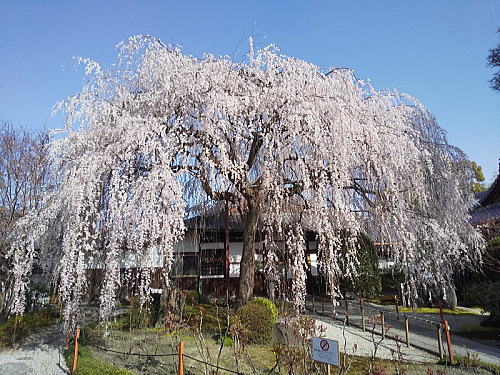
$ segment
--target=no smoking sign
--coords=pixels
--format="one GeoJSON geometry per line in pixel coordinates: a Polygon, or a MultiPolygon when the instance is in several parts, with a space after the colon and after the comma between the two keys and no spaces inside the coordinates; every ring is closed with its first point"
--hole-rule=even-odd
{"type": "Polygon", "coordinates": [[[339,354],[338,341],[314,337],[316,338],[312,338],[312,359],[321,362],[336,366],[340,365],[339,364],[339,354]]]}

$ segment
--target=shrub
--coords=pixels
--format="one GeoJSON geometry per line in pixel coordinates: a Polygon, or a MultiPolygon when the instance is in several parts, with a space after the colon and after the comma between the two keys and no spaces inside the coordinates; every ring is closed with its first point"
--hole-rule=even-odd
{"type": "Polygon", "coordinates": [[[267,343],[271,340],[273,331],[273,317],[269,309],[261,304],[250,302],[238,309],[237,314],[243,326],[248,329],[248,343],[261,344],[267,343]]]}
{"type": "Polygon", "coordinates": [[[130,300],[130,305],[128,309],[128,314],[122,318],[121,322],[123,322],[123,328],[129,329],[130,328],[146,328],[151,327],[154,323],[154,317],[150,307],[148,303],[146,303],[141,307],[138,299],[133,296],[130,300]]]}
{"type": "Polygon", "coordinates": [[[480,306],[485,310],[490,312],[489,318],[483,323],[486,325],[496,327],[500,327],[500,280],[495,282],[489,282],[475,283],[467,285],[464,291],[464,303],[469,306],[480,306]]]}
{"type": "Polygon", "coordinates": [[[32,333],[34,330],[54,324],[57,318],[57,314],[50,309],[46,309],[36,312],[26,313],[22,316],[10,316],[5,323],[0,324],[0,347],[5,347],[12,346],[17,341],[32,333]]]}
{"type": "Polygon", "coordinates": [[[186,304],[191,304],[189,305],[196,304],[199,302],[199,296],[200,298],[198,291],[194,290],[187,290],[185,291],[186,295],[186,299],[185,297],[186,304]]]}
{"type": "Polygon", "coordinates": [[[270,300],[266,298],[261,297],[257,297],[253,299],[250,303],[257,304],[261,305],[267,308],[271,314],[272,318],[272,322],[273,324],[277,323],[278,319],[278,310],[275,304],[270,300]]]}

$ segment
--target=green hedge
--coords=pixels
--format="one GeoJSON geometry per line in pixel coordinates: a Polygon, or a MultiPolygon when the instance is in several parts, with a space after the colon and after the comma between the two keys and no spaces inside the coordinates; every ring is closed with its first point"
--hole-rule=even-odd
{"type": "Polygon", "coordinates": [[[257,297],[250,301],[250,303],[258,304],[263,306],[268,309],[272,317],[272,322],[273,324],[277,323],[278,319],[278,310],[275,304],[270,300],[266,298],[261,297],[257,297]]]}
{"type": "Polygon", "coordinates": [[[243,326],[247,328],[248,332],[248,342],[254,344],[263,344],[268,343],[272,340],[273,328],[273,317],[268,307],[258,303],[250,302],[238,309],[237,314],[243,326]]]}

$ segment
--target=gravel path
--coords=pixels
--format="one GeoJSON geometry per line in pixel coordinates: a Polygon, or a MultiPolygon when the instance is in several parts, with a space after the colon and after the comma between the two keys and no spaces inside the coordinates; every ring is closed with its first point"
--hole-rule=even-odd
{"type": "Polygon", "coordinates": [[[0,375],[59,375],[70,374],[65,364],[63,353],[64,342],[64,338],[60,330],[60,326],[55,325],[39,331],[25,339],[18,347],[0,352],[0,375]]]}

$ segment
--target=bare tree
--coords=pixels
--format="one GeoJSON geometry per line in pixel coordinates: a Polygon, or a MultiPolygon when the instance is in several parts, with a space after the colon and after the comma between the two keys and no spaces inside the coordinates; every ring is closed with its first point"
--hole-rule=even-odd
{"type": "MultiPolygon", "coordinates": [[[[32,134],[25,130],[16,129],[11,122],[3,121],[0,125],[0,256],[4,259],[9,246],[14,227],[17,219],[25,215],[31,210],[38,208],[47,182],[49,163],[47,147],[48,139],[46,134],[42,132],[32,134]]],[[[8,298],[3,298],[2,305],[0,309],[0,317],[5,315],[9,307],[8,298]]],[[[7,275],[10,264],[3,260],[0,264],[0,271],[3,275],[7,275]]],[[[10,283],[8,279],[4,283],[4,288],[8,290],[10,283]]]]}

